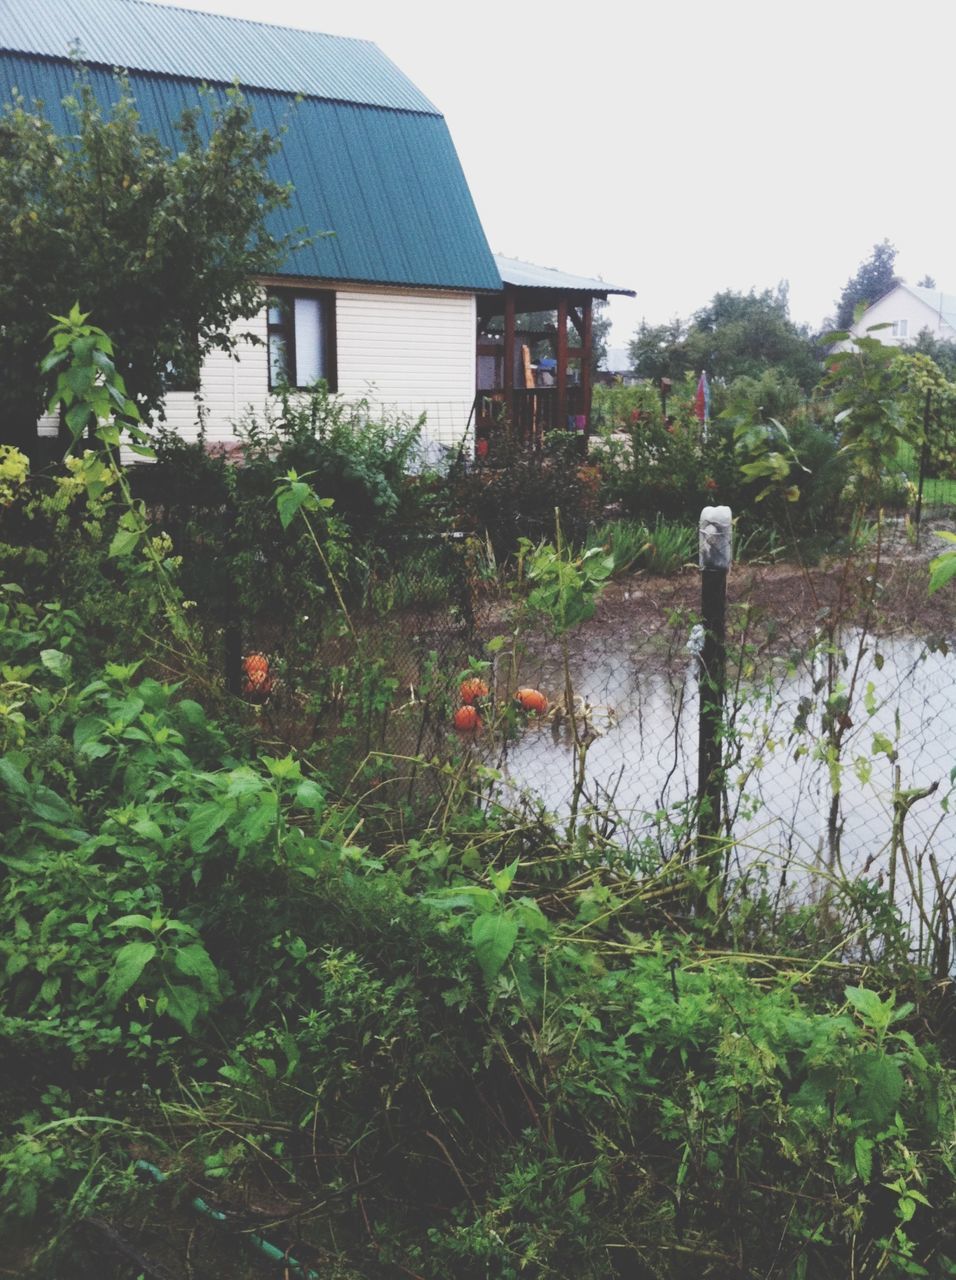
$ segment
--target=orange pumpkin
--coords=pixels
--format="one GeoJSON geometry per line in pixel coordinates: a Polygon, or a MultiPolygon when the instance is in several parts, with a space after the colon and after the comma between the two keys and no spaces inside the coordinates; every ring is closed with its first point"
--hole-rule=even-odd
{"type": "Polygon", "coordinates": [[[474,731],[481,727],[482,722],[477,710],[473,705],[467,704],[457,710],[453,718],[454,727],[460,731],[474,731]]]}
{"type": "Polygon", "coordinates": [[[255,685],[263,683],[269,676],[270,665],[268,657],[260,652],[254,652],[243,658],[242,665],[243,672],[249,682],[255,685]]]}
{"type": "Polygon", "coordinates": [[[488,686],[482,679],[471,677],[461,682],[459,692],[462,703],[469,706],[488,696],[489,690],[488,686]]]}
{"type": "Polygon", "coordinates": [[[274,682],[270,672],[270,663],[268,657],[260,652],[254,652],[244,657],[242,663],[243,678],[242,689],[244,696],[263,699],[269,696],[273,689],[274,682]]]}
{"type": "Polygon", "coordinates": [[[542,715],[546,713],[548,706],[547,698],[538,690],[530,687],[522,687],[515,692],[515,699],[521,709],[531,714],[538,714],[542,715]]]}

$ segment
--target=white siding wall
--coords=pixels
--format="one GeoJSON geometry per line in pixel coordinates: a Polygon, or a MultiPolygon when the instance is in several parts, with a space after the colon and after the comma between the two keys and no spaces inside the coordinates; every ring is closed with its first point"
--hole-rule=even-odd
{"type": "Polygon", "coordinates": [[[927,328],[937,338],[952,339],[955,335],[953,330],[940,316],[938,312],[929,306],[921,299],[903,288],[895,288],[868,309],[857,324],[853,325],[851,331],[859,336],[863,336],[868,328],[874,325],[887,323],[892,324],[901,320],[908,321],[907,337],[894,336],[892,329],[883,329],[871,335],[885,345],[902,346],[915,342],[921,330],[927,328]]]}
{"type": "Polygon", "coordinates": [[[409,414],[426,413],[425,438],[448,447],[460,445],[467,429],[475,395],[476,304],[474,295],[349,290],[338,292],[336,312],[339,393],[349,399],[368,398],[374,405],[409,414]]]}
{"type": "MultiPolygon", "coordinates": [[[[238,360],[223,351],[213,351],[204,360],[201,375],[201,389],[206,421],[206,438],[209,443],[220,443],[236,439],[235,425],[250,406],[260,412],[268,396],[267,351],[265,346],[243,341],[237,350],[238,360]]],[[[167,426],[176,430],[186,439],[195,439],[198,433],[197,405],[193,394],[185,392],[175,392],[167,396],[166,411],[167,426]]],[[[264,309],[251,319],[238,322],[234,327],[234,332],[255,334],[264,344],[266,336],[266,313],[264,309]]]]}
{"type": "MultiPolygon", "coordinates": [[[[347,400],[369,400],[373,409],[416,416],[426,413],[425,441],[457,447],[468,431],[467,445],[471,444],[470,416],[475,396],[476,303],[474,294],[418,293],[365,289],[339,289],[336,294],[338,393],[347,400]]],[[[238,349],[238,361],[220,350],[210,354],[204,362],[200,379],[208,443],[226,443],[236,438],[236,425],[249,409],[261,413],[269,399],[266,336],[266,308],[254,318],[237,323],[235,332],[257,334],[263,344],[243,343],[238,349]]],[[[199,431],[196,401],[192,393],[180,392],[167,396],[166,423],[187,439],[195,439],[199,431]]],[[[42,420],[40,426],[55,430],[55,420],[42,420]]]]}

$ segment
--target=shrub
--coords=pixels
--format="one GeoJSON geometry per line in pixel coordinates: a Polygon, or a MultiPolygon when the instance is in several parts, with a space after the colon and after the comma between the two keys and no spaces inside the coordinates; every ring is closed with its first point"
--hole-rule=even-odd
{"type": "Polygon", "coordinates": [[[497,443],[493,461],[453,469],[446,484],[446,506],[464,528],[489,537],[497,557],[502,559],[515,552],[522,536],[534,542],[555,537],[555,509],[560,512],[561,526],[568,541],[581,543],[599,510],[601,479],[599,468],[581,462],[576,438],[566,431],[549,434],[544,449],[538,453],[505,438],[497,443]]]}

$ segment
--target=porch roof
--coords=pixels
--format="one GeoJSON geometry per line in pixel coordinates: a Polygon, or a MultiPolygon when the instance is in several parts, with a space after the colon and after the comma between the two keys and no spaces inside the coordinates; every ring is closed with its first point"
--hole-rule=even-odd
{"type": "Polygon", "coordinates": [[[636,296],[634,290],[621,286],[615,286],[599,279],[578,276],[500,255],[494,255],[497,268],[504,284],[523,289],[571,292],[605,298],[609,294],[636,296]]]}

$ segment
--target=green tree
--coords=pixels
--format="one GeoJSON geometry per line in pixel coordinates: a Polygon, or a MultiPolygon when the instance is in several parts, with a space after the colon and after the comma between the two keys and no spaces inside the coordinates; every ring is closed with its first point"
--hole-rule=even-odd
{"type": "Polygon", "coordinates": [[[742,376],[758,378],[768,369],[775,368],[784,376],[793,379],[806,391],[819,379],[819,360],[812,338],[805,327],[797,326],[789,317],[787,285],[782,283],[775,289],[743,293],[727,290],[717,293],[708,305],[698,310],[686,325],[676,319],[658,327],[642,324],[629,349],[639,375],[654,379],[665,376],[674,379],[706,369],[710,376],[728,382],[742,376]]]}
{"type": "Polygon", "coordinates": [[[911,352],[927,355],[938,366],[948,380],[956,380],[956,342],[950,339],[937,338],[928,328],[924,328],[918,334],[916,340],[910,347],[911,352]]]}
{"type": "Polygon", "coordinates": [[[690,368],[684,352],[686,328],[677,317],[663,324],[652,326],[643,321],[628,348],[632,365],[640,376],[655,381],[664,377],[678,379],[690,368]]]}
{"type": "Polygon", "coordinates": [[[73,94],[64,101],[72,136],[59,134],[38,104],[30,110],[20,96],[0,114],[0,394],[5,409],[0,438],[31,452],[36,444],[36,420],[44,406],[44,387],[38,368],[53,314],[78,301],[115,339],[128,392],[148,411],[161,413],[173,369],[179,385],[197,386],[201,359],[213,348],[232,350],[237,342],[230,326],[258,310],[260,290],[253,277],[278,269],[291,244],[268,231],[268,213],[288,202],[288,190],[268,177],[267,164],[279,142],[252,125],[251,110],[237,90],[230,90],[222,107],[203,101],[179,118],[176,154],[142,128],[128,82],[117,77],[115,103],[104,111],[81,68],[73,94]]]}
{"type": "Polygon", "coordinates": [[[860,306],[870,306],[902,281],[894,272],[897,249],[886,238],[881,243],[875,245],[869,258],[861,263],[855,275],[849,278],[837,303],[835,329],[847,330],[853,322],[856,309],[860,306]]]}

